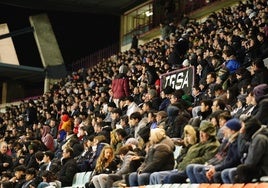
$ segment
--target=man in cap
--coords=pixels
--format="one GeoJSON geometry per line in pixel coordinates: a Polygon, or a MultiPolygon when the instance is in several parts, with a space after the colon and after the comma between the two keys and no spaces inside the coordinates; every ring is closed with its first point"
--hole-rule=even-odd
{"type": "Polygon", "coordinates": [[[164,171],[152,173],[150,177],[150,183],[151,185],[155,184],[170,183],[181,183],[186,182],[187,177],[186,170],[186,166],[189,164],[197,163],[198,164],[203,164],[214,156],[217,152],[220,144],[216,138],[216,128],[211,122],[204,120],[203,120],[200,125],[199,132],[200,142],[190,147],[182,161],[178,164],[178,169],[175,169],[171,171],[164,171]]]}
{"type": "Polygon", "coordinates": [[[223,142],[222,142],[219,150],[215,156],[209,160],[203,165],[204,164],[191,164],[187,165],[186,169],[187,175],[189,178],[191,183],[222,183],[221,176],[221,171],[226,168],[236,167],[239,163],[240,165],[240,159],[241,157],[238,151],[238,145],[237,140],[241,126],[241,122],[238,119],[234,118],[229,120],[225,123],[224,130],[224,138],[223,142]]]}

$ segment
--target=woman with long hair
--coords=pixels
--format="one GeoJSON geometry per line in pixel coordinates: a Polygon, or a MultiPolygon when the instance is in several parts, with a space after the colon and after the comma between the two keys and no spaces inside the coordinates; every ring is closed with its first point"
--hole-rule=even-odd
{"type": "Polygon", "coordinates": [[[99,175],[102,174],[108,174],[113,173],[116,171],[117,167],[117,162],[116,164],[113,148],[109,145],[105,145],[107,146],[104,146],[101,152],[99,157],[98,157],[96,165],[91,177],[92,177],[89,183],[90,184],[85,186],[87,187],[94,187],[99,184],[99,175]]]}

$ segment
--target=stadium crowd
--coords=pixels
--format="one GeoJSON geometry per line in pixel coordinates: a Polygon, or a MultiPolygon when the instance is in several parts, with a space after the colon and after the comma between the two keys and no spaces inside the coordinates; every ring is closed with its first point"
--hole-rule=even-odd
{"type": "Polygon", "coordinates": [[[263,60],[268,57],[268,6],[266,0],[250,0],[238,3],[235,7],[224,8],[220,11],[210,14],[203,23],[184,18],[182,24],[168,23],[161,25],[162,38],[156,38],[142,45],[135,45],[131,49],[112,56],[100,62],[94,67],[82,68],[51,86],[50,91],[35,99],[21,101],[20,105],[6,106],[6,112],[1,114],[0,173],[2,187],[62,187],[71,186],[74,175],[78,172],[92,171],[92,175],[85,186],[100,188],[125,185],[129,186],[150,185],[168,183],[184,183],[187,179],[192,183],[248,183],[268,175],[268,114],[268,71],[263,60]],[[194,66],[195,75],[191,93],[186,93],[183,88],[174,90],[171,86],[161,87],[161,75],[189,66],[194,66]],[[181,146],[180,154],[174,157],[175,146],[181,146]]]}

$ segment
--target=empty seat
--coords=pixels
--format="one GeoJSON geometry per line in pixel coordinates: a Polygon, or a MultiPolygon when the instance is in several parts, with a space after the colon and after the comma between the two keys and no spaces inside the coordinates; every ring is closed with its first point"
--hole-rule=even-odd
{"type": "Polygon", "coordinates": [[[258,184],[259,183],[248,183],[242,188],[256,188],[258,184]]]}
{"type": "Polygon", "coordinates": [[[221,184],[217,183],[213,183],[209,185],[208,188],[220,188],[221,184]]]}
{"type": "Polygon", "coordinates": [[[233,184],[223,184],[219,187],[222,188],[232,188],[233,184]]]}
{"type": "Polygon", "coordinates": [[[208,183],[201,183],[199,187],[200,188],[207,188],[211,185],[208,183]]]}
{"type": "Polygon", "coordinates": [[[259,183],[256,188],[268,188],[268,183],[259,183]]]}
{"type": "Polygon", "coordinates": [[[234,185],[230,188],[243,188],[245,184],[241,183],[237,183],[233,184],[234,185]]]}

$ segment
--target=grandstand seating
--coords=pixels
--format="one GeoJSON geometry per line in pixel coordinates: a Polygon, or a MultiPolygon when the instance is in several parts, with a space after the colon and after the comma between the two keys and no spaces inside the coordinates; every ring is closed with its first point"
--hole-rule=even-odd
{"type": "Polygon", "coordinates": [[[90,181],[89,180],[89,179],[91,175],[92,171],[88,171],[90,172],[80,172],[76,173],[74,177],[73,176],[72,186],[68,187],[64,187],[67,188],[85,188],[85,184],[90,181]]]}
{"type": "MultiPolygon", "coordinates": [[[[264,182],[260,182],[258,183],[251,183],[243,184],[245,183],[228,184],[208,183],[196,184],[186,183],[178,184],[180,183],[168,184],[162,184],[150,185],[142,186],[130,187],[133,188],[268,188],[268,183],[264,182]]],[[[90,172],[77,172],[73,178],[72,186],[66,187],[63,188],[85,188],[85,184],[88,182],[91,175],[92,171],[88,171],[90,172]]]]}

